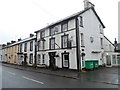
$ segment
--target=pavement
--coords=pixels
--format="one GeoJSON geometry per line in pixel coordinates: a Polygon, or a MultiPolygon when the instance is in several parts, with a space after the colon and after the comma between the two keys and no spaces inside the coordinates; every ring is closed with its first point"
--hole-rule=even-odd
{"type": "Polygon", "coordinates": [[[99,68],[94,70],[90,70],[85,72],[78,72],[73,70],[63,69],[58,69],[53,71],[53,70],[46,68],[40,67],[42,68],[35,68],[28,66],[22,66],[11,64],[3,64],[5,63],[1,64],[4,66],[11,67],[17,69],[29,71],[39,73],[45,74],[58,76],[63,77],[74,79],[86,81],[88,81],[102,83],[114,85],[120,85],[119,71],[120,67],[113,67],[105,68],[107,67],[99,68]]]}

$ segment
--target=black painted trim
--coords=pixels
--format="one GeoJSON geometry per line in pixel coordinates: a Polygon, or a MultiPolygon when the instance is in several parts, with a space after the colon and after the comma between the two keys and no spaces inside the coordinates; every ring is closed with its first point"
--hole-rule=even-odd
{"type": "Polygon", "coordinates": [[[79,73],[81,68],[81,64],[80,51],[80,42],[79,29],[79,24],[78,15],[76,18],[76,50],[77,62],[77,70],[79,73]]]}
{"type": "Polygon", "coordinates": [[[70,69],[69,68],[70,64],[69,63],[69,59],[68,62],[68,67],[64,67],[63,64],[63,56],[64,54],[68,54],[69,57],[69,52],[65,52],[60,54],[62,54],[62,68],[70,69]]]}

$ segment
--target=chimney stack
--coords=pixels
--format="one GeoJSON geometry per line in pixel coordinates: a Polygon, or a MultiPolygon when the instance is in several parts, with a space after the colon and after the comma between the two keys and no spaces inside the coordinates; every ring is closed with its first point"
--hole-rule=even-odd
{"type": "Polygon", "coordinates": [[[20,41],[21,41],[21,37],[20,39],[17,40],[20,41]]]}
{"type": "Polygon", "coordinates": [[[7,45],[10,45],[12,43],[8,42],[7,41],[7,45]]]}
{"type": "Polygon", "coordinates": [[[91,7],[92,7],[96,6],[90,2],[88,1],[90,0],[84,0],[84,9],[87,9],[91,7]]]}
{"type": "Polygon", "coordinates": [[[34,35],[35,34],[30,34],[30,37],[33,37],[34,35]]]}
{"type": "Polygon", "coordinates": [[[11,42],[12,44],[16,42],[17,41],[13,41],[13,39],[11,42]]]}

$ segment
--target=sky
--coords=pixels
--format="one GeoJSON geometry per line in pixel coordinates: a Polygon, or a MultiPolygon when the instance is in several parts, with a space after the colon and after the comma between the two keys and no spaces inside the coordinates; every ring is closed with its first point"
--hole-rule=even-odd
{"type": "MultiPolygon", "coordinates": [[[[0,0],[0,44],[5,44],[10,41],[13,40],[17,41],[18,38],[25,39],[23,38],[29,37],[30,32],[31,33],[35,33],[33,32],[36,31],[52,23],[71,15],[84,9],[84,5],[83,0],[0,0]]],[[[95,5],[95,9],[97,13],[106,27],[104,30],[104,33],[107,38],[113,43],[116,37],[118,40],[118,0],[88,0],[91,2],[95,5]]]]}

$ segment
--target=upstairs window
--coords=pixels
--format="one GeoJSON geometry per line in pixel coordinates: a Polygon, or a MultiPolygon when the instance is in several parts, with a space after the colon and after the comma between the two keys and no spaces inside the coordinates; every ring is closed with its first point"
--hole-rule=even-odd
{"type": "Polygon", "coordinates": [[[31,41],[30,44],[30,51],[33,51],[33,41],[31,41]]]}
{"type": "Polygon", "coordinates": [[[20,44],[19,47],[19,51],[22,52],[22,44],[20,44]]]}
{"type": "Polygon", "coordinates": [[[103,34],[102,25],[99,25],[100,34],[103,34]]]}
{"type": "Polygon", "coordinates": [[[24,52],[27,52],[27,43],[25,43],[24,46],[24,52]]]}
{"type": "Polygon", "coordinates": [[[66,22],[62,24],[61,27],[61,31],[64,32],[68,30],[68,23],[66,22]]]}
{"type": "Polygon", "coordinates": [[[50,41],[50,49],[55,49],[55,38],[51,38],[50,41]]]}
{"type": "Polygon", "coordinates": [[[100,38],[101,48],[102,50],[103,48],[103,38],[100,38]]]}
{"type": "Polygon", "coordinates": [[[84,17],[80,16],[80,27],[83,27],[83,18],[84,17]]]}
{"type": "Polygon", "coordinates": [[[55,27],[51,27],[50,30],[50,35],[54,35],[58,33],[58,27],[56,25],[55,27]]]}
{"type": "Polygon", "coordinates": [[[45,48],[45,41],[38,41],[38,50],[44,50],[45,48]]]}
{"type": "Polygon", "coordinates": [[[40,34],[41,38],[44,38],[45,36],[45,31],[42,31],[40,34]]]}
{"type": "Polygon", "coordinates": [[[62,48],[67,48],[68,46],[68,35],[66,35],[62,36],[62,40],[61,38],[62,42],[62,48]]]}
{"type": "Polygon", "coordinates": [[[84,35],[85,34],[81,33],[81,46],[84,46],[84,35]]]}

